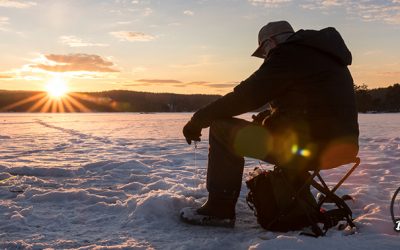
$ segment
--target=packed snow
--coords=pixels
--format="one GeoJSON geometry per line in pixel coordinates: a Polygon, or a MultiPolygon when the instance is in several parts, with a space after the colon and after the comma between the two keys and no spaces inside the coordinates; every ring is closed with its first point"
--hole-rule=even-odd
{"type": "MultiPolygon", "coordinates": [[[[359,155],[362,161],[361,165],[343,185],[339,193],[353,195],[354,201],[348,202],[354,213],[357,229],[340,231],[336,229],[329,230],[326,237],[315,238],[299,235],[299,231],[284,233],[267,232],[260,227],[245,201],[247,190],[244,181],[237,209],[237,221],[234,229],[193,226],[182,223],[179,218],[179,211],[184,207],[198,205],[205,201],[207,194],[205,186],[208,144],[208,130],[203,130],[202,141],[197,148],[187,145],[181,133],[182,127],[190,117],[190,113],[162,114],[144,114],[134,113],[112,114],[14,114],[2,113],[0,120],[0,249],[223,249],[400,249],[400,233],[395,233],[389,210],[391,197],[400,183],[400,114],[360,114],[359,119],[361,134],[359,155]]],[[[324,171],[324,178],[332,185],[350,166],[345,167],[324,171]]],[[[261,163],[257,160],[246,159],[245,174],[261,163]]],[[[271,168],[266,163],[261,162],[264,168],[271,168]]]]}

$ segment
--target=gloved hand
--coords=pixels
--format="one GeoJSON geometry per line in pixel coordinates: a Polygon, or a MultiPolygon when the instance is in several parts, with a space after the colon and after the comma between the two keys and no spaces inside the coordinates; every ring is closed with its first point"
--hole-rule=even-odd
{"type": "Polygon", "coordinates": [[[271,114],[271,111],[267,109],[268,110],[265,110],[261,112],[256,115],[252,115],[253,122],[255,123],[262,124],[265,118],[271,114]]]}
{"type": "Polygon", "coordinates": [[[183,130],[183,134],[186,139],[187,142],[190,146],[191,142],[192,141],[200,141],[201,132],[202,128],[196,124],[196,123],[191,120],[184,126],[183,130]]]}

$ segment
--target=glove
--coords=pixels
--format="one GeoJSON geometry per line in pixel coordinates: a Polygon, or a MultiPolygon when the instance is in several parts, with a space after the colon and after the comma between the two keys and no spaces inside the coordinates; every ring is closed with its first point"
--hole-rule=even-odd
{"type": "Polygon", "coordinates": [[[271,111],[267,109],[267,110],[261,112],[256,115],[252,115],[253,122],[255,123],[262,124],[266,117],[270,115],[271,113],[271,111]]]}
{"type": "Polygon", "coordinates": [[[202,128],[194,122],[191,120],[184,126],[183,130],[183,134],[186,140],[189,145],[191,144],[191,141],[200,141],[201,132],[202,128]]]}

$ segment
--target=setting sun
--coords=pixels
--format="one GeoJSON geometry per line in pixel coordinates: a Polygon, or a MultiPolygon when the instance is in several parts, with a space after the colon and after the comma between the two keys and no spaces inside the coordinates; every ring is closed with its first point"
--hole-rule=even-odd
{"type": "Polygon", "coordinates": [[[68,87],[66,82],[63,78],[59,77],[54,77],[47,82],[45,88],[49,96],[53,97],[54,98],[60,98],[64,96],[68,91],[68,87]]]}

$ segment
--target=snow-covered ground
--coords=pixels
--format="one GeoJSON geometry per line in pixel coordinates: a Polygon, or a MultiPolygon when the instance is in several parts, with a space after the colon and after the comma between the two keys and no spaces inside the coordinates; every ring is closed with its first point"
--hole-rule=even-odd
{"type": "MultiPolygon", "coordinates": [[[[46,248],[69,249],[269,249],[400,249],[400,234],[395,232],[389,213],[391,195],[400,184],[400,114],[372,114],[359,116],[361,132],[361,165],[343,185],[341,192],[351,194],[356,200],[350,203],[356,219],[357,232],[347,236],[345,231],[330,230],[326,237],[317,238],[299,236],[299,232],[277,233],[267,232],[261,228],[245,202],[246,188],[244,182],[237,208],[237,223],[234,229],[202,227],[183,224],[179,219],[179,209],[204,202],[207,194],[205,183],[208,144],[207,131],[203,131],[203,139],[195,153],[194,147],[187,145],[181,134],[181,129],[191,114],[0,114],[0,249],[42,249],[46,248]]],[[[325,179],[332,182],[348,169],[340,168],[324,172],[325,179]]],[[[246,173],[260,163],[249,158],[246,164],[246,173]]]]}

